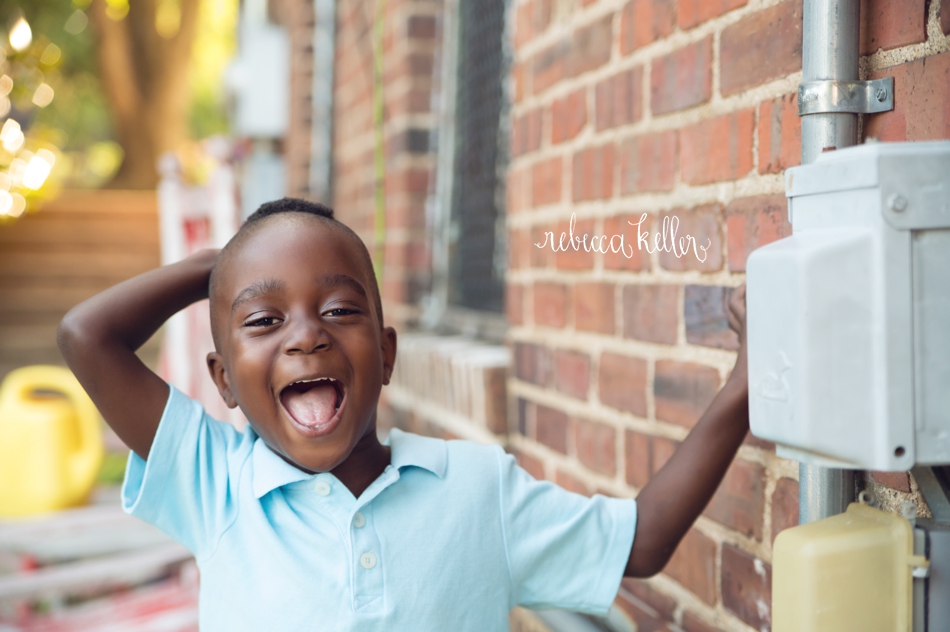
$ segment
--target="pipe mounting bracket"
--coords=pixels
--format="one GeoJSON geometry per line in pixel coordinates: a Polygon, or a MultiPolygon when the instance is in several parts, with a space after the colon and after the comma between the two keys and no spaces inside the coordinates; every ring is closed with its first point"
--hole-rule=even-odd
{"type": "Polygon", "coordinates": [[[894,77],[887,77],[881,79],[862,81],[821,80],[806,82],[799,85],[798,96],[798,116],[829,113],[871,114],[894,110],[894,77]]]}

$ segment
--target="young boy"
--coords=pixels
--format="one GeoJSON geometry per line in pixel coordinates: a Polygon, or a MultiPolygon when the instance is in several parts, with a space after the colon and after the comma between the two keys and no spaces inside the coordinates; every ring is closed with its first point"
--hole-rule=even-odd
{"type": "Polygon", "coordinates": [[[442,441],[393,430],[387,446],[376,439],[376,408],[382,385],[389,382],[396,355],[396,331],[383,325],[381,302],[369,255],[359,238],[321,205],[287,198],[261,207],[221,252],[206,251],[124,282],[80,304],[63,319],[58,338],[64,357],[107,421],[132,450],[121,500],[126,511],[153,523],[194,552],[201,572],[200,621],[202,630],[492,631],[508,629],[508,612],[513,606],[557,607],[604,615],[615,597],[622,576],[646,577],[659,572],[717,487],[748,429],[743,292],[734,292],[729,316],[742,344],[732,376],[683,444],[634,500],[579,496],[531,478],[502,449],[461,441],[442,441]],[[240,406],[250,422],[244,434],[207,416],[198,404],[161,380],[134,353],[177,310],[209,296],[216,351],[207,356],[210,373],[228,407],[240,406]]]}

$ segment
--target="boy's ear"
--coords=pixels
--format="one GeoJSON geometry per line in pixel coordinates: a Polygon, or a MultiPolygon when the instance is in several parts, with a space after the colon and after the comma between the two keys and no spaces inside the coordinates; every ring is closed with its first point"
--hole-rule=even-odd
{"type": "Polygon", "coordinates": [[[223,359],[219,353],[215,352],[208,353],[206,360],[209,372],[222,398],[228,407],[233,409],[237,407],[237,403],[232,394],[227,373],[224,366],[223,359]]]}
{"type": "Polygon", "coordinates": [[[396,358],[397,338],[395,330],[391,327],[384,327],[381,332],[381,349],[383,357],[383,377],[382,384],[389,385],[396,358]]]}

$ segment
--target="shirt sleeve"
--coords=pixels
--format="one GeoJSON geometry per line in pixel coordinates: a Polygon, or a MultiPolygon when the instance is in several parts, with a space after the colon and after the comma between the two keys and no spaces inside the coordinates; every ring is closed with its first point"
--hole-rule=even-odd
{"type": "Polygon", "coordinates": [[[519,466],[511,455],[500,453],[500,504],[513,592],[512,603],[531,608],[559,608],[603,616],[607,614],[617,594],[630,553],[636,525],[636,502],[632,499],[609,498],[598,494],[590,498],[567,491],[548,481],[537,481],[519,466]]]}
{"type": "Polygon", "coordinates": [[[235,512],[229,469],[230,457],[242,436],[230,425],[213,419],[205,411],[200,403],[188,397],[170,384],[170,393],[146,462],[134,452],[130,453],[122,489],[122,505],[124,511],[154,525],[185,546],[200,559],[213,547],[235,512]]]}

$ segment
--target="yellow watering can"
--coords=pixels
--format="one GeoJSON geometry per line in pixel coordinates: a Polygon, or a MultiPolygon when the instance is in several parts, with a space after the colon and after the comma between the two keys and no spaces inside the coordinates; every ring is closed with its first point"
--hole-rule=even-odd
{"type": "Polygon", "coordinates": [[[104,452],[99,414],[93,403],[70,371],[62,367],[38,365],[21,368],[9,373],[0,387],[0,516],[21,516],[52,511],[82,504],[88,496],[101,466],[104,452]]]}

